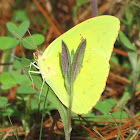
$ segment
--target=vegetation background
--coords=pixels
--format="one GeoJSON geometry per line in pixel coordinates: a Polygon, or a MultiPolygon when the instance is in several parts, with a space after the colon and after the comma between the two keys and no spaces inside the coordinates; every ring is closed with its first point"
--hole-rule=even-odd
{"type": "MultiPolygon", "coordinates": [[[[77,24],[87,19],[92,17],[91,1],[89,0],[40,0],[1,0],[0,3],[0,139],[7,140],[12,140],[16,139],[23,140],[48,139],[46,140],[64,139],[64,127],[57,109],[57,105],[47,100],[45,104],[43,103],[46,99],[42,95],[40,104],[38,104],[38,91],[32,88],[32,83],[25,71],[29,71],[23,65],[20,58],[27,58],[33,61],[33,56],[34,48],[29,45],[20,38],[18,37],[12,32],[13,30],[22,37],[31,42],[27,29],[28,27],[40,50],[45,50],[53,40],[77,24]]],[[[99,15],[112,15],[119,18],[121,22],[121,31],[115,45],[112,56],[110,61],[111,69],[107,82],[106,89],[102,95],[101,99],[93,109],[92,111],[85,115],[79,116],[73,113],[72,124],[73,129],[71,139],[74,140],[96,139],[117,140],[115,139],[140,140],[140,83],[139,79],[140,63],[139,53],[140,45],[140,0],[98,0],[98,5],[99,15]]],[[[41,79],[38,79],[39,84],[41,84],[41,79]]],[[[31,61],[27,64],[29,65],[31,61]]]]}

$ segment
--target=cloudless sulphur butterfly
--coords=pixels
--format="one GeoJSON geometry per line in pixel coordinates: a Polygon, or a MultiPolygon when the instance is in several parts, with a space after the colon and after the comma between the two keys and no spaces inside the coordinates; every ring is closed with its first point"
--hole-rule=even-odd
{"type": "Polygon", "coordinates": [[[93,18],[89,19],[79,24],[68,31],[59,37],[50,44],[43,54],[38,56],[37,61],[41,74],[43,78],[52,89],[57,96],[64,105],[68,107],[69,105],[69,96],[66,91],[64,79],[62,72],[61,63],[62,39],[66,43],[70,51],[73,49],[76,50],[78,46],[81,41],[81,38],[85,38],[87,42],[83,63],[79,74],[78,75],[74,85],[74,93],[72,105],[72,111],[78,114],[85,114],[89,112],[92,108],[98,101],[101,95],[104,90],[109,72],[110,67],[109,62],[113,48],[114,43],[117,37],[120,26],[120,22],[116,17],[110,16],[100,16],[93,18]]]}

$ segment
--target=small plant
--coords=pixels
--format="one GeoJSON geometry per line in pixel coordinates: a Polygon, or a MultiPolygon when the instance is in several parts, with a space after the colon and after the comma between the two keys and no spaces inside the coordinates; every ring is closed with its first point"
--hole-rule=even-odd
{"type": "Polygon", "coordinates": [[[140,73],[139,71],[140,69],[140,55],[138,51],[137,50],[136,46],[129,38],[131,33],[131,29],[134,24],[138,27],[137,28],[139,27],[139,19],[138,17],[134,17],[134,13],[133,12],[137,13],[139,11],[138,7],[134,7],[134,3],[130,3],[129,6],[125,6],[125,21],[124,19],[120,20],[126,25],[126,31],[125,29],[126,34],[126,36],[124,32],[120,31],[119,36],[119,41],[120,41],[122,45],[125,49],[127,51],[129,60],[132,68],[132,87],[131,85],[127,85],[130,87],[126,88],[130,90],[128,92],[124,92],[127,93],[123,95],[122,100],[117,104],[122,104],[122,102],[127,103],[127,101],[131,98],[130,114],[133,116],[134,115],[135,101],[136,86],[138,82],[140,73]],[[133,10],[130,10],[131,9],[133,10]],[[129,92],[129,95],[128,93],[129,92]]]}
{"type": "Polygon", "coordinates": [[[67,92],[69,96],[69,100],[68,113],[66,118],[67,120],[66,119],[67,125],[66,129],[65,127],[66,140],[70,140],[70,136],[72,128],[71,127],[71,114],[72,104],[74,93],[74,83],[78,74],[79,73],[82,66],[83,61],[84,57],[85,50],[86,46],[86,39],[83,39],[79,46],[78,47],[75,53],[74,54],[74,50],[73,49],[70,56],[70,54],[69,50],[67,46],[63,40],[62,43],[62,52],[61,56],[62,70],[65,81],[65,84],[67,92]]]}
{"type": "MultiPolygon", "coordinates": [[[[27,21],[23,21],[20,25],[13,24],[15,23],[9,22],[6,24],[7,28],[10,33],[9,35],[2,37],[0,37],[0,49],[2,49],[5,53],[5,61],[9,60],[8,61],[13,64],[11,68],[11,66],[4,67],[3,73],[0,76],[1,89],[3,90],[7,90],[14,86],[18,87],[17,88],[16,92],[17,98],[16,106],[14,106],[11,104],[7,104],[6,100],[3,99],[6,97],[2,97],[0,98],[2,107],[4,107],[3,105],[5,102],[6,109],[0,110],[1,112],[1,117],[3,118],[6,116],[10,116],[8,117],[15,116],[22,119],[21,120],[23,124],[23,128],[24,128],[26,132],[29,132],[30,127],[32,122],[30,117],[34,112],[35,108],[37,112],[39,106],[37,104],[36,108],[32,102],[38,102],[36,98],[32,99],[31,94],[37,94],[37,91],[33,90],[31,87],[31,82],[27,75],[20,72],[23,68],[21,62],[20,63],[20,58],[14,59],[9,59],[9,57],[13,58],[14,53],[11,56],[10,52],[12,52],[19,43],[21,47],[24,58],[25,56],[23,49],[23,46],[28,49],[34,49],[22,39],[21,39],[25,34],[26,33],[28,28],[29,28],[30,22],[26,20],[27,21]],[[17,37],[16,38],[11,37],[11,33],[12,34],[17,37]],[[13,31],[17,33],[19,36],[16,35],[13,31]],[[20,111],[19,109],[20,107],[20,111]]],[[[42,44],[44,40],[44,36],[40,34],[34,34],[33,37],[38,45],[42,44]]],[[[26,40],[32,44],[33,44],[31,39],[29,37],[25,37],[24,40],[26,40]]],[[[42,102],[41,102],[40,107],[41,111],[43,106],[42,102]]]]}

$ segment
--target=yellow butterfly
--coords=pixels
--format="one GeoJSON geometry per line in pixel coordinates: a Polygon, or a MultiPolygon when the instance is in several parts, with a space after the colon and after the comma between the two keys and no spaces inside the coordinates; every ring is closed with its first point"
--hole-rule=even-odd
{"type": "Polygon", "coordinates": [[[116,17],[110,16],[101,16],[89,19],[77,25],[59,37],[50,44],[43,54],[37,54],[37,63],[41,74],[43,78],[52,89],[56,95],[63,104],[68,107],[69,105],[69,95],[66,90],[64,78],[62,72],[61,61],[62,43],[62,39],[66,43],[70,51],[74,49],[75,52],[78,46],[81,41],[81,38],[85,38],[87,42],[84,58],[80,72],[77,77],[74,86],[74,93],[72,105],[72,111],[78,114],[86,114],[91,110],[93,106],[95,106],[104,90],[109,72],[110,67],[109,62],[113,48],[114,43],[117,37],[120,26],[120,21],[116,17]]]}

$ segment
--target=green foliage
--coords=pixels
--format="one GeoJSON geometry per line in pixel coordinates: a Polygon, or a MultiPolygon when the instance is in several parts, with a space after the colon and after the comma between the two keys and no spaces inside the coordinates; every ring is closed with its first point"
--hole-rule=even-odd
{"type": "Polygon", "coordinates": [[[77,6],[79,7],[83,5],[88,1],[86,0],[77,0],[76,3],[77,6]]]}
{"type": "Polygon", "coordinates": [[[19,44],[19,41],[10,37],[0,37],[0,45],[1,43],[0,48],[1,50],[5,50],[13,48],[19,44]]]}
{"type": "MultiPolygon", "coordinates": [[[[105,114],[101,115],[97,115],[91,120],[94,121],[114,121],[111,115],[109,114],[103,115],[105,114]]],[[[115,119],[116,121],[120,121],[120,117],[124,118],[122,119],[127,119],[129,117],[128,112],[127,114],[124,110],[123,113],[120,111],[118,111],[116,112],[111,113],[115,119]]],[[[100,125],[103,125],[103,123],[100,123],[100,125]]]]}
{"type": "Polygon", "coordinates": [[[13,67],[18,70],[22,70],[22,66],[20,61],[16,59],[16,60],[13,61],[13,67]]]}
{"type": "Polygon", "coordinates": [[[8,116],[17,116],[19,112],[18,111],[17,107],[16,106],[12,106],[10,107],[5,108],[7,109],[0,110],[1,114],[0,112],[1,116],[5,117],[8,116]]]}
{"type": "Polygon", "coordinates": [[[30,86],[31,84],[31,82],[27,76],[28,75],[23,74],[25,75],[18,73],[20,72],[14,71],[9,72],[11,73],[5,72],[3,72],[0,76],[0,81],[2,85],[2,87],[1,88],[6,90],[7,89],[8,89],[15,85],[23,85],[30,86]]]}
{"type": "MultiPolygon", "coordinates": [[[[22,23],[18,25],[15,24],[11,22],[8,22],[6,25],[10,33],[8,36],[0,37],[0,50],[1,48],[4,52],[5,50],[5,62],[7,63],[11,62],[10,63],[14,65],[10,68],[10,66],[5,66],[4,68],[4,72],[0,75],[0,79],[1,89],[3,90],[7,90],[14,86],[18,86],[18,88],[16,92],[18,101],[16,102],[16,106],[11,105],[13,104],[8,104],[8,100],[5,99],[5,97],[0,97],[0,107],[5,107],[1,110],[0,111],[0,116],[3,118],[7,116],[15,116],[20,118],[23,124],[24,129],[27,131],[29,131],[29,129],[30,125],[36,120],[32,120],[30,115],[35,112],[31,110],[33,105],[33,103],[31,107],[31,103],[34,98],[29,95],[33,94],[32,95],[38,92],[34,90],[31,87],[32,82],[31,81],[26,74],[23,74],[21,70],[23,69],[21,62],[18,60],[12,60],[10,55],[9,55],[15,47],[20,43],[21,48],[23,44],[24,44],[22,40],[19,36],[23,37],[27,31],[29,27],[30,23],[25,17],[20,19],[17,17],[18,18],[13,20],[15,20],[22,21],[22,23]],[[11,36],[16,36],[16,38],[11,36]],[[22,20],[25,19],[27,20],[22,20]],[[12,32],[14,31],[15,33],[12,32]],[[20,69],[20,73],[19,71],[20,69]],[[20,107],[20,111],[19,109],[20,107]]],[[[34,34],[33,37],[37,45],[41,45],[44,41],[44,36],[40,34],[34,34]]],[[[17,11],[19,12],[14,15],[18,14],[18,15],[22,14],[24,15],[25,14],[24,11],[17,11]]],[[[29,40],[29,43],[31,39],[30,38],[32,37],[26,37],[25,39],[29,40]]],[[[27,44],[24,46],[27,48],[27,44]]],[[[36,101],[36,104],[38,104],[38,101],[36,101]]],[[[50,110],[48,109],[47,109],[46,112],[50,110]]],[[[30,47],[29,49],[34,49],[30,47]]],[[[30,43],[34,45],[36,44],[30,43]]],[[[23,51],[23,55],[24,57],[24,53],[23,51]]],[[[16,17],[17,16],[13,17],[16,18],[16,17]]],[[[51,106],[50,109],[52,108],[51,106]]]]}
{"type": "Polygon", "coordinates": [[[21,39],[21,37],[23,37],[27,31],[30,25],[30,22],[27,20],[23,21],[20,25],[17,25],[11,22],[8,22],[6,25],[8,30],[11,34],[17,38],[17,39],[10,37],[6,36],[4,37],[0,37],[0,49],[5,50],[10,49],[16,47],[21,41],[21,43],[25,48],[29,49],[34,50],[36,47],[33,41],[34,40],[35,40],[36,45],[41,45],[44,41],[45,39],[43,35],[41,34],[36,34],[32,35],[32,38],[29,36],[30,37],[25,37],[25,40],[29,42],[31,45],[32,43],[32,46],[28,44],[28,43],[21,39]],[[32,47],[33,46],[35,47],[32,47]],[[33,38],[33,40],[32,39],[33,38]]]}
{"type": "Polygon", "coordinates": [[[23,85],[19,87],[16,92],[18,96],[19,94],[19,96],[22,95],[23,97],[24,93],[26,95],[36,93],[38,91],[36,91],[32,88],[31,87],[26,85],[23,85]]]}
{"type": "Polygon", "coordinates": [[[121,107],[126,105],[128,101],[131,97],[130,91],[131,92],[133,91],[129,89],[131,88],[132,90],[132,86],[130,85],[129,84],[126,88],[124,93],[120,100],[117,104],[118,107],[121,107]]]}
{"type": "Polygon", "coordinates": [[[76,3],[76,4],[73,9],[73,14],[75,18],[77,16],[78,8],[82,6],[82,5],[86,6],[87,0],[77,0],[76,3]]]}
{"type": "MultiPolygon", "coordinates": [[[[7,90],[16,85],[18,88],[16,92],[18,101],[17,100],[16,105],[8,104],[8,102],[7,98],[3,97],[0,97],[0,107],[4,107],[4,108],[0,110],[0,114],[1,118],[3,118],[7,116],[10,117],[12,116],[19,117],[23,125],[23,129],[24,127],[25,131],[29,131],[32,124],[35,120],[33,120],[31,119],[31,115],[37,113],[37,112],[32,111],[32,108],[31,103],[34,98],[31,98],[30,95],[33,94],[37,93],[37,91],[33,90],[31,87],[31,82],[27,75],[17,71],[18,70],[23,70],[21,62],[18,60],[14,60],[14,61],[10,58],[14,57],[9,55],[16,46],[20,43],[21,48],[23,44],[21,37],[23,37],[27,31],[28,27],[29,29],[30,22],[24,17],[20,19],[17,17],[18,18],[13,20],[23,21],[22,22],[22,23],[18,25],[15,24],[11,22],[8,22],[6,25],[10,34],[7,35],[9,36],[0,37],[0,49],[4,51],[5,51],[5,55],[4,62],[8,63],[12,63],[13,65],[12,70],[9,65],[4,67],[4,72],[0,75],[0,79],[1,89],[3,90],[7,90]],[[16,36],[16,38],[11,36],[16,36]],[[19,109],[20,107],[20,111],[19,109]]],[[[44,36],[39,34],[34,34],[33,37],[36,41],[35,41],[38,46],[44,42],[44,36]]],[[[19,11],[18,15],[23,14],[23,15],[26,14],[22,11],[19,11]]],[[[38,101],[36,101],[36,103],[38,106],[39,109],[38,101]]],[[[28,38],[30,37],[25,37],[29,40],[32,40],[28,38]]],[[[49,111],[49,107],[46,111],[47,112],[49,111]]],[[[52,108],[49,104],[50,108],[51,110],[52,108]]],[[[29,49],[34,49],[30,47],[29,49]]],[[[23,51],[23,55],[24,57],[24,53],[23,51]]]]}
{"type": "Polygon", "coordinates": [[[30,36],[24,38],[25,40],[22,40],[22,43],[24,47],[28,49],[34,50],[36,47],[35,44],[37,45],[41,45],[43,41],[44,42],[45,39],[44,36],[42,34],[34,34],[34,35],[32,35],[32,38],[30,36]],[[25,42],[25,40],[28,41],[29,43],[25,42]],[[33,42],[34,39],[35,43],[33,42]],[[34,48],[32,46],[34,46],[34,48]],[[29,44],[29,43],[31,43],[29,44]],[[31,46],[31,45],[33,45],[31,46]],[[30,45],[31,44],[31,45],[30,45]]]}
{"type": "Polygon", "coordinates": [[[98,101],[98,102],[95,106],[94,108],[98,110],[104,114],[105,115],[107,115],[112,108],[113,108],[117,101],[114,99],[107,99],[103,101],[98,101]]]}
{"type": "Polygon", "coordinates": [[[126,35],[128,35],[130,38],[130,34],[129,34],[132,28],[132,27],[134,24],[139,27],[139,19],[140,13],[139,15],[140,11],[139,13],[139,8],[138,8],[136,3],[132,2],[128,3],[130,4],[124,6],[125,14],[125,19],[121,19],[121,22],[126,25],[126,33],[125,31],[126,35]]]}
{"type": "Polygon", "coordinates": [[[5,97],[0,97],[0,108],[5,107],[8,102],[8,99],[5,97]]]}
{"type": "Polygon", "coordinates": [[[116,58],[115,54],[112,54],[110,61],[117,65],[119,65],[119,61],[117,57],[116,58]]]}
{"type": "MultiPolygon", "coordinates": [[[[32,113],[36,113],[38,111],[38,107],[40,106],[40,111],[42,112],[44,108],[44,95],[43,98],[40,103],[41,104],[38,104],[38,98],[33,98],[30,103],[31,107],[31,111],[32,113]]],[[[45,107],[45,113],[47,114],[49,111],[56,110],[56,107],[53,105],[55,104],[53,104],[48,100],[47,99],[47,103],[45,107]]]]}
{"type": "Polygon", "coordinates": [[[17,84],[16,80],[11,76],[12,75],[7,72],[3,72],[0,76],[0,81],[2,85],[1,88],[4,89],[8,89],[17,84]]]}
{"type": "Polygon", "coordinates": [[[127,37],[121,30],[119,33],[119,38],[121,42],[125,48],[131,51],[136,51],[136,46],[133,44],[131,42],[127,37]]]}
{"type": "Polygon", "coordinates": [[[12,20],[15,21],[22,21],[20,22],[27,20],[28,20],[27,14],[25,10],[14,10],[12,20]]]}
{"type": "MultiPolygon", "coordinates": [[[[94,108],[98,111],[91,111],[87,114],[82,114],[81,116],[85,118],[87,122],[88,121],[92,122],[97,121],[113,121],[113,119],[111,115],[109,113],[115,106],[116,108],[116,103],[118,102],[114,99],[106,99],[99,101],[94,108]],[[100,115],[99,115],[95,112],[99,112],[98,113],[100,112],[100,115]]],[[[116,112],[111,113],[115,119],[116,120],[121,121],[121,119],[125,119],[129,117],[128,112],[127,114],[124,110],[123,112],[123,109],[119,109],[121,110],[116,112]]],[[[75,124],[81,124],[81,122],[77,121],[75,121],[75,124]]],[[[77,116],[77,114],[74,113],[73,116],[75,119],[77,116]]],[[[86,125],[86,122],[82,122],[83,125],[86,125]]],[[[99,125],[103,125],[103,123],[98,123],[99,125]]]]}
{"type": "Polygon", "coordinates": [[[17,25],[11,22],[9,22],[6,24],[8,31],[12,34],[14,35],[12,36],[16,36],[16,39],[17,37],[20,41],[21,39],[19,36],[23,37],[27,31],[30,25],[30,22],[28,21],[24,21],[19,25],[17,25]],[[17,34],[20,36],[15,35],[17,34]]]}
{"type": "Polygon", "coordinates": [[[133,22],[133,17],[134,19],[132,11],[128,8],[130,7],[125,6],[124,10],[125,8],[125,16],[126,20],[126,24],[129,28],[131,26],[133,22]]]}
{"type": "MultiPolygon", "coordinates": [[[[46,96],[47,89],[49,88],[49,91],[47,97],[48,100],[53,103],[58,110],[61,116],[63,124],[64,124],[64,127],[66,127],[66,120],[67,112],[66,108],[59,100],[56,96],[55,94],[51,89],[46,83],[44,83],[42,91],[42,95],[46,96]]],[[[38,74],[32,73],[31,74],[33,80],[33,84],[37,87],[38,91],[40,91],[42,86],[43,81],[41,75],[39,76],[38,74]]],[[[29,66],[31,63],[32,62],[28,59],[23,58],[21,62],[22,62],[23,67],[28,75],[29,67],[26,66],[29,66]]],[[[31,70],[33,71],[37,71],[38,70],[34,67],[33,66],[31,70]]]]}
{"type": "MultiPolygon", "coordinates": [[[[135,45],[131,40],[131,30],[133,26],[134,25],[139,28],[139,18],[138,14],[135,14],[139,11],[135,6],[131,4],[126,6],[125,7],[125,20],[123,19],[121,20],[126,26],[125,30],[123,31],[124,32],[120,31],[119,36],[119,40],[127,52],[131,67],[132,67],[132,86],[130,84],[126,85],[128,86],[127,89],[129,89],[128,91],[124,92],[124,93],[118,104],[118,106],[127,104],[128,101],[131,97],[133,101],[134,99],[136,88],[137,83],[138,83],[140,71],[140,57],[139,53],[138,53],[135,45]],[[131,89],[129,88],[130,86],[131,88],[131,89]]],[[[133,103],[130,108],[131,108],[130,113],[134,112],[134,107],[133,103]]],[[[131,102],[132,104],[132,101],[131,102]]]]}

